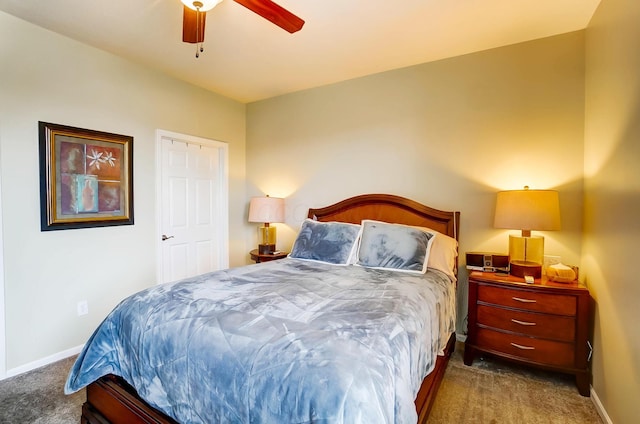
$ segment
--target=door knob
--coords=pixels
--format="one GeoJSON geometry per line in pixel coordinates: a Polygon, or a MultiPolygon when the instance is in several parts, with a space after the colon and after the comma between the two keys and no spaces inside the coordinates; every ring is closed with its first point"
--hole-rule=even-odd
{"type": "Polygon", "coordinates": [[[161,239],[163,240],[161,241],[165,241],[169,239],[174,238],[174,236],[167,236],[164,234],[163,234],[161,239]]]}

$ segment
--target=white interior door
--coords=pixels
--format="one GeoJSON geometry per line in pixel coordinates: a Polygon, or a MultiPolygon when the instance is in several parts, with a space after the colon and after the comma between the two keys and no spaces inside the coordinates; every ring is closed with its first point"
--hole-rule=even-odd
{"type": "Polygon", "coordinates": [[[160,246],[160,261],[159,268],[160,282],[168,282],[228,267],[228,210],[227,144],[178,134],[162,132],[159,137],[160,149],[160,230],[158,235],[160,246]]]}

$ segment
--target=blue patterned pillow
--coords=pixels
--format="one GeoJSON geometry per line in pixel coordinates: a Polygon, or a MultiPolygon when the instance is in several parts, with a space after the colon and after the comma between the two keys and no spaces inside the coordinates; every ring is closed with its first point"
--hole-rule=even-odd
{"type": "Polygon", "coordinates": [[[355,251],[360,230],[360,225],[347,223],[335,222],[318,222],[307,218],[303,223],[300,231],[295,241],[289,257],[300,259],[311,260],[339,265],[349,265],[351,262],[351,258],[355,251]]]}
{"type": "Polygon", "coordinates": [[[360,241],[357,254],[357,265],[374,268],[395,270],[404,272],[425,273],[431,246],[435,237],[430,233],[421,230],[415,227],[367,220],[363,220],[360,241]]]}

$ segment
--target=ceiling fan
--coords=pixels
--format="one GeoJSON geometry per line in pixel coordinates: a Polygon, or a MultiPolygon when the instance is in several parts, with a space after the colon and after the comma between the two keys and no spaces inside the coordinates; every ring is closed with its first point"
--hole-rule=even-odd
{"type": "MultiPolygon", "coordinates": [[[[197,44],[196,59],[203,50],[203,47],[206,12],[219,4],[223,0],[180,0],[184,4],[183,21],[183,42],[192,43],[197,44]]],[[[300,30],[303,26],[305,21],[277,4],[270,0],[233,0],[285,30],[290,33],[294,33],[300,30]]]]}

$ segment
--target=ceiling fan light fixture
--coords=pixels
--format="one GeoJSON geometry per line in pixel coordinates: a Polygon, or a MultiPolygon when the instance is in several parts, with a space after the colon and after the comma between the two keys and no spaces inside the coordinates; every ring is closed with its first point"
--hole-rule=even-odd
{"type": "MultiPolygon", "coordinates": [[[[180,0],[183,4],[183,42],[196,44],[196,59],[204,51],[203,47],[206,17],[207,12],[223,1],[221,0],[180,0]]],[[[294,33],[300,30],[305,23],[302,19],[270,0],[234,0],[234,1],[285,30],[290,33],[294,33]]]]}
{"type": "Polygon", "coordinates": [[[223,1],[221,0],[180,0],[184,5],[195,11],[205,12],[213,9],[217,5],[223,1]]]}

